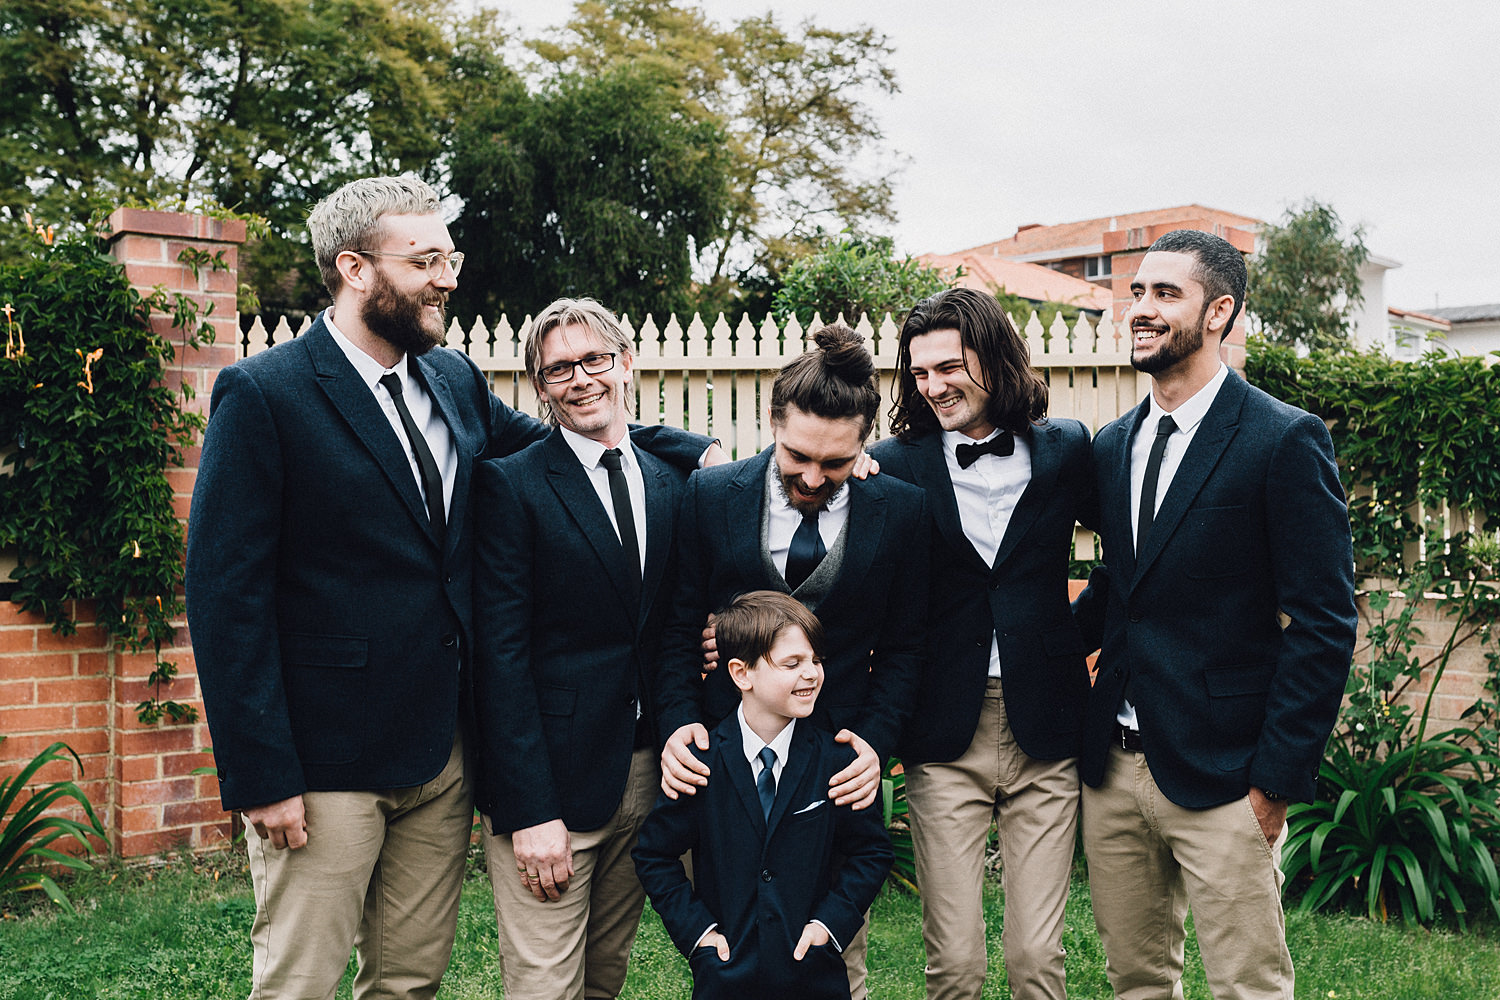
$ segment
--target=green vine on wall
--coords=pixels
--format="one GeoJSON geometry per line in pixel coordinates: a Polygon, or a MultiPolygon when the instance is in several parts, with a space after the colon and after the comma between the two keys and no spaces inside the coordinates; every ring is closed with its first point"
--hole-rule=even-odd
{"type": "MultiPolygon", "coordinates": [[[[12,601],[44,617],[59,635],[76,632],[76,601],[94,601],[98,626],[124,651],[154,650],[156,665],[147,679],[151,694],[136,707],[142,723],[194,721],[196,710],[161,696],[178,669],[160,655],[176,634],[171,621],[185,610],[181,596],[183,537],[165,470],[183,465],[183,452],[203,425],[203,416],[181,408],[192,387],[173,388],[161,378],[177,349],[172,338],[151,328],[151,311],[167,314],[184,350],[213,340],[210,311],[188,296],[158,288],[144,297],[130,286],[120,265],[88,239],[53,240],[50,231],[37,230],[28,255],[0,264],[0,292],[8,345],[0,365],[0,546],[13,547],[18,557],[12,601]]],[[[193,269],[225,267],[222,256],[190,248],[178,259],[193,269]]]]}

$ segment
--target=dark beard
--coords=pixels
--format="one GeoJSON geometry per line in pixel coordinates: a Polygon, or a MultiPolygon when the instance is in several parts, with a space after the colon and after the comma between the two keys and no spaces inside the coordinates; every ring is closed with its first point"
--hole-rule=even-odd
{"type": "Polygon", "coordinates": [[[1149,375],[1154,375],[1168,370],[1198,351],[1203,344],[1204,322],[1207,309],[1205,305],[1193,327],[1158,335],[1159,339],[1164,336],[1167,340],[1157,351],[1146,357],[1137,358],[1136,352],[1132,349],[1131,364],[1135,369],[1149,375]]]}
{"type": "Polygon", "coordinates": [[[414,295],[401,295],[377,268],[372,268],[375,277],[374,287],[361,306],[360,318],[369,330],[405,353],[415,357],[420,356],[442,343],[444,338],[441,332],[435,336],[423,326],[422,315],[423,301],[436,293],[446,302],[446,294],[426,289],[414,295]]]}
{"type": "Polygon", "coordinates": [[[832,486],[827,480],[818,492],[818,499],[810,503],[794,495],[792,483],[800,480],[800,476],[786,476],[777,467],[777,479],[781,494],[788,504],[801,513],[805,514],[826,509],[828,505],[839,493],[845,484],[841,483],[837,486],[832,486]]]}

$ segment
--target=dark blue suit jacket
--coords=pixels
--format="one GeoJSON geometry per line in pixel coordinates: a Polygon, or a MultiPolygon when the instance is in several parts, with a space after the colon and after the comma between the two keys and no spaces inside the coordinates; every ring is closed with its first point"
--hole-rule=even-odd
{"type": "Polygon", "coordinates": [[[1137,558],[1130,519],[1132,437],[1147,413],[1149,400],[1100,431],[1094,446],[1109,583],[1098,675],[1089,701],[1080,774],[1091,786],[1101,783],[1116,716],[1129,677],[1149,769],[1168,799],[1186,808],[1206,808],[1244,796],[1251,785],[1310,801],[1319,765],[1344,690],[1357,626],[1350,528],[1329,434],[1321,419],[1271,397],[1231,372],[1197,431],[1159,507],[1144,549],[1137,558]]]}
{"type": "Polygon", "coordinates": [[[985,565],[964,533],[939,432],[905,441],[889,437],[871,449],[883,473],[924,487],[934,524],[924,673],[913,714],[896,752],[905,763],[948,762],[963,754],[973,739],[987,681],[991,633],[998,636],[1006,714],[1021,750],[1037,760],[1076,757],[1089,684],[1086,655],[1090,650],[1074,622],[1069,604],[1068,571],[1075,521],[1095,528],[1097,520],[1089,431],[1076,420],[1050,420],[1029,428],[1032,479],[1017,503],[993,565],[985,565]]]}
{"type": "MultiPolygon", "coordinates": [[[[927,594],[929,520],[921,490],[885,475],[862,481],[851,478],[846,487],[851,490],[846,546],[839,574],[824,599],[814,609],[825,631],[825,684],[811,721],[831,732],[847,727],[868,742],[883,760],[891,754],[911,706],[919,678],[927,594]]],[[[680,573],[672,609],[659,684],[658,725],[664,739],[685,724],[700,722],[712,728],[739,706],[739,694],[724,670],[714,670],[701,682],[701,633],[708,616],[742,593],[760,589],[787,591],[786,582],[763,561],[759,529],[767,474],[773,447],[756,456],[694,473],[687,483],[678,532],[680,573]]]]}
{"type": "Polygon", "coordinates": [[[479,772],[475,799],[497,829],[507,833],[561,817],[570,830],[597,830],[616,811],[628,776],[639,697],[648,722],[655,716],[651,692],[657,670],[665,612],[675,577],[674,523],[687,473],[638,450],[646,491],[645,565],[638,601],[628,588],[618,536],[582,465],[559,430],[517,455],[479,465],[474,501],[476,638],[474,676],[479,772]]]}
{"type": "MultiPolygon", "coordinates": [[[[405,450],[375,398],[338,346],[320,316],[306,334],[222,370],[216,379],[190,515],[186,572],[187,615],[226,810],[239,810],[308,792],[414,786],[437,775],[449,757],[459,716],[472,617],[472,533],[467,510],[474,462],[518,450],[549,433],[546,424],[508,408],[490,393],[484,374],[461,352],[439,348],[417,359],[412,370],[425,384],[452,438],[458,461],[444,541],[438,545],[405,450]]],[[[678,431],[673,461],[692,466],[707,440],[678,431]]]]}
{"type": "Polygon", "coordinates": [[[738,718],[732,714],[712,732],[709,751],[692,751],[711,768],[715,778],[695,795],[660,799],[643,826],[633,855],[640,878],[675,945],[691,960],[695,997],[750,998],[848,998],[848,979],[842,957],[831,944],[811,949],[800,963],[791,956],[807,922],[819,919],[841,945],[847,945],[857,932],[891,865],[892,851],[877,810],[836,807],[828,798],[828,780],[854,760],[852,748],[834,743],[830,734],[798,722],[768,822],[763,814],[744,749],[738,718]],[[722,963],[712,949],[693,949],[697,939],[715,922],[730,944],[730,961],[722,963]],[[679,858],[688,850],[693,851],[694,884],[690,886],[679,858]]]}

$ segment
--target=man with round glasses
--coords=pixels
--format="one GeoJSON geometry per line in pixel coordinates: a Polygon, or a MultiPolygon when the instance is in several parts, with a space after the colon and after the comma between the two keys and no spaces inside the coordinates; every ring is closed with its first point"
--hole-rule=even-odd
{"type": "Polygon", "coordinates": [[[634,360],[632,340],[609,310],[589,299],[558,299],[535,318],[525,346],[526,371],[555,428],[550,436],[516,455],[482,463],[476,468],[475,645],[476,801],[484,816],[485,846],[497,916],[505,997],[518,999],[618,996],[645,900],[630,854],[655,795],[659,776],[653,686],[660,659],[665,610],[676,578],[674,529],[687,474],[632,445],[628,432],[634,360]]]}
{"type": "MultiPolygon", "coordinates": [[[[357,179],[315,206],[308,221],[319,268],[334,303],[303,336],[224,369],[216,379],[190,517],[187,566],[188,617],[225,808],[245,814],[256,903],[252,995],[258,998],[332,996],[354,948],[358,951],[354,997],[433,997],[450,958],[473,808],[464,750],[472,602],[472,530],[467,508],[474,465],[546,437],[546,424],[511,409],[491,394],[484,374],[461,352],[444,349],[445,305],[461,266],[432,189],[413,175],[357,179]]],[[[691,469],[708,441],[679,431],[661,431],[655,445],[691,469]]]]}

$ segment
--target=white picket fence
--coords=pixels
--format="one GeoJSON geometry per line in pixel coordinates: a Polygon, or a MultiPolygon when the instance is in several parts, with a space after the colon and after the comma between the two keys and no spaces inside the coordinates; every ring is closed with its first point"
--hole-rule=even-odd
{"type": "MultiPolygon", "coordinates": [[[[661,326],[649,315],[637,325],[626,316],[622,322],[636,340],[634,411],[638,420],[680,426],[717,437],[736,459],[756,453],[772,441],[766,418],[772,376],[787,360],[803,351],[805,333],[823,326],[816,315],[806,329],[794,319],[780,325],[770,318],[757,325],[746,319],[733,328],[721,316],[710,325],[696,315],[685,328],[674,317],[661,326]]],[[[1093,324],[1081,316],[1071,327],[1059,316],[1046,331],[1033,312],[1023,326],[1033,366],[1045,376],[1050,389],[1050,415],[1076,418],[1095,430],[1129,410],[1149,391],[1149,378],[1130,367],[1128,342],[1119,339],[1116,326],[1106,317],[1093,324]]],[[[523,345],[532,320],[527,315],[517,327],[503,316],[490,325],[481,318],[465,331],[455,320],[448,329],[447,346],[466,352],[489,377],[494,393],[515,408],[537,413],[536,398],[525,376],[523,345]]],[[[881,373],[885,400],[891,400],[899,327],[888,314],[877,325],[864,315],[854,327],[868,340],[881,373]]],[[[284,318],[268,331],[257,317],[247,332],[243,350],[251,355],[304,332],[313,322],[307,317],[295,332],[284,318]]],[[[1094,558],[1094,538],[1080,527],[1075,549],[1079,559],[1094,558]]],[[[888,433],[888,406],[882,407],[874,437],[888,433]]]]}

